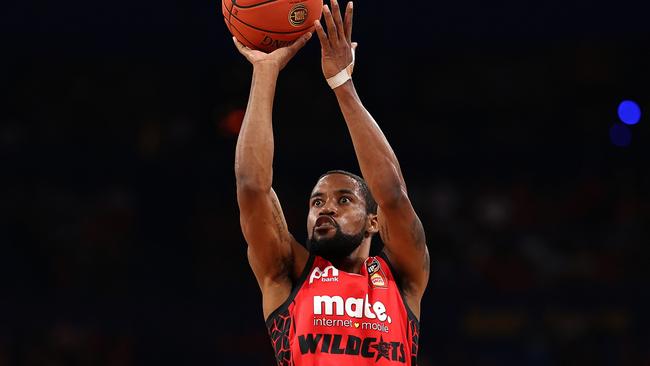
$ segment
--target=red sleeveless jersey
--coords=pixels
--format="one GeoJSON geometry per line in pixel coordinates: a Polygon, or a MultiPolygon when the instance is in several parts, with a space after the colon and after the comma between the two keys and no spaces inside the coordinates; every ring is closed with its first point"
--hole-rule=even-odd
{"type": "Polygon", "coordinates": [[[329,261],[317,256],[310,257],[304,270],[287,301],[272,313],[266,322],[279,366],[309,366],[416,365],[419,333],[419,322],[403,300],[399,287],[386,257],[383,255],[366,259],[359,274],[346,272],[336,269],[329,261]]]}

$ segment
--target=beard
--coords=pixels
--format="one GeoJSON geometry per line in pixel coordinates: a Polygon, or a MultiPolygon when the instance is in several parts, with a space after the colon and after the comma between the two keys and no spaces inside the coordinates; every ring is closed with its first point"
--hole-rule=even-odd
{"type": "Polygon", "coordinates": [[[336,224],[336,232],[333,237],[328,238],[314,239],[314,231],[307,241],[307,247],[310,253],[321,257],[331,262],[341,260],[347,257],[360,246],[365,236],[365,231],[363,230],[354,235],[343,234],[339,226],[336,224]]]}

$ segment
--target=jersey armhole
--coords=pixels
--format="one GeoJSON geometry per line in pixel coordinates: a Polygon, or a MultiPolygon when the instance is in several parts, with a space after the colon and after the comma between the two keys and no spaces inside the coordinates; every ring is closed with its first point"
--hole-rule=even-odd
{"type": "Polygon", "coordinates": [[[287,299],[277,308],[269,315],[265,322],[267,326],[271,325],[275,317],[282,313],[286,311],[288,307],[293,301],[298,292],[302,287],[313,265],[316,256],[310,254],[305,266],[301,274],[292,286],[292,290],[287,299]]]}
{"type": "Polygon", "coordinates": [[[387,264],[389,268],[397,286],[403,303],[407,311],[408,316],[416,321],[419,327],[419,319],[413,312],[408,304],[405,300],[404,294],[402,290],[401,279],[398,272],[397,272],[388,258],[384,250],[382,250],[379,255],[387,264]]]}

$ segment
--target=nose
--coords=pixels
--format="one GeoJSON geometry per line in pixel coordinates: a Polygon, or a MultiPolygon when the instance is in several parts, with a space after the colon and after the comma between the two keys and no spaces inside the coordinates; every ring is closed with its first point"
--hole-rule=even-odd
{"type": "Polygon", "coordinates": [[[337,212],[336,206],[330,201],[332,200],[328,200],[321,208],[318,214],[320,216],[322,215],[335,216],[337,212]]]}

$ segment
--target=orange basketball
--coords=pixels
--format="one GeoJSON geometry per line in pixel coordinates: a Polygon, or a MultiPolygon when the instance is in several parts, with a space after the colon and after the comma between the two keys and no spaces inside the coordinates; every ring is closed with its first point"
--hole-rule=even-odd
{"type": "Polygon", "coordinates": [[[323,0],[222,0],[222,10],[225,22],[231,33],[243,44],[251,48],[269,52],[288,45],[305,33],[314,29],[313,22],[321,17],[323,5],[323,0]]]}

